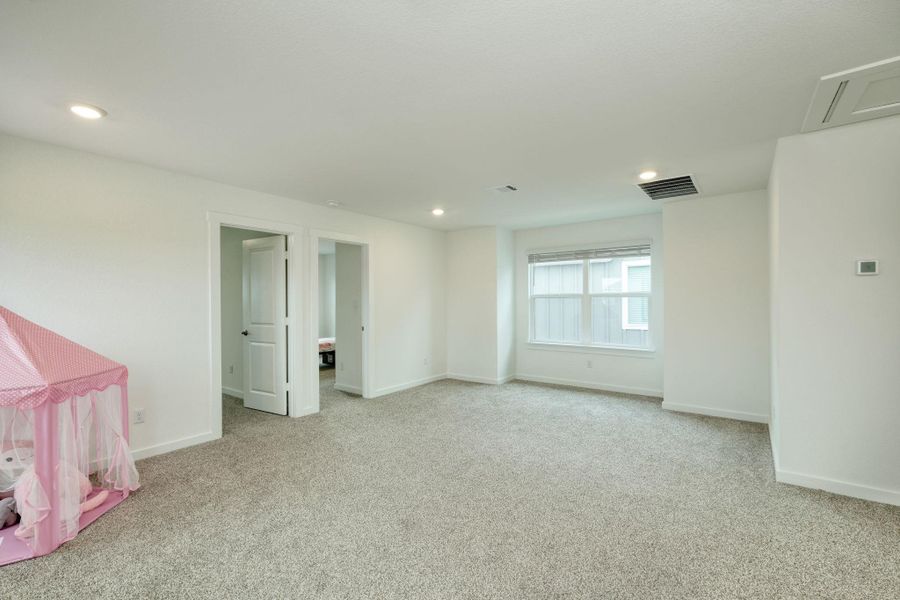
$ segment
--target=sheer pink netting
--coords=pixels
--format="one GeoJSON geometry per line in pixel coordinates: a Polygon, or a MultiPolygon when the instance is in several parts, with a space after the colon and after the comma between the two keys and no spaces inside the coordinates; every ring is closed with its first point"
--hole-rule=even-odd
{"type": "Polygon", "coordinates": [[[47,553],[76,536],[80,529],[111,508],[139,487],[139,478],[127,442],[127,368],[22,318],[0,306],[0,482],[0,498],[14,497],[20,520],[14,534],[21,548],[6,535],[9,529],[0,529],[0,565],[47,553]]]}

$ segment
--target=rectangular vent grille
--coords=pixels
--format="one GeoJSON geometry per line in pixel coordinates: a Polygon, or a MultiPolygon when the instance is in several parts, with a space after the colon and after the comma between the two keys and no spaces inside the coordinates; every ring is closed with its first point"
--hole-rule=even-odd
{"type": "Polygon", "coordinates": [[[637,184],[651,199],[656,200],[697,194],[698,191],[690,175],[672,178],[637,184]]]}

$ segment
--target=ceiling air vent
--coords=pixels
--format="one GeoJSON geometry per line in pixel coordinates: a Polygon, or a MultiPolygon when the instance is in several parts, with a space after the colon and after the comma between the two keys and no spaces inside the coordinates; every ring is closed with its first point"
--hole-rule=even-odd
{"type": "Polygon", "coordinates": [[[518,191],[517,187],[507,184],[509,185],[504,185],[493,188],[494,191],[500,193],[506,193],[518,191]]]}
{"type": "Polygon", "coordinates": [[[816,88],[801,131],[806,132],[882,117],[900,114],[900,57],[896,57],[822,77],[816,88]]]}
{"type": "Polygon", "coordinates": [[[687,175],[666,179],[661,179],[639,184],[638,185],[651,199],[657,200],[697,194],[698,191],[691,177],[687,175]]]}

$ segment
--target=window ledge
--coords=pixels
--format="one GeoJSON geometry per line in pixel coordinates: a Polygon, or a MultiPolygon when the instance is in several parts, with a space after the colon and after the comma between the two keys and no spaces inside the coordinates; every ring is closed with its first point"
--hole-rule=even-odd
{"type": "Polygon", "coordinates": [[[530,341],[525,344],[528,349],[584,353],[592,353],[624,357],[649,359],[655,357],[656,352],[654,348],[639,348],[619,346],[610,346],[588,345],[530,341]]]}

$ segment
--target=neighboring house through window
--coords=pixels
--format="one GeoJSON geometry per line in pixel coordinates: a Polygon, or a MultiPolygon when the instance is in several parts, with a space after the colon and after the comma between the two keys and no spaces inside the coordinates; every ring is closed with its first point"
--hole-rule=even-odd
{"type": "MultiPolygon", "coordinates": [[[[650,292],[650,258],[642,259],[622,260],[622,272],[623,292],[650,292]]],[[[648,330],[649,326],[649,297],[622,297],[622,329],[648,330]]]]}
{"type": "Polygon", "coordinates": [[[650,349],[651,260],[649,243],[611,248],[601,248],[559,252],[535,253],[529,255],[529,286],[530,342],[619,348],[650,349]]]}

